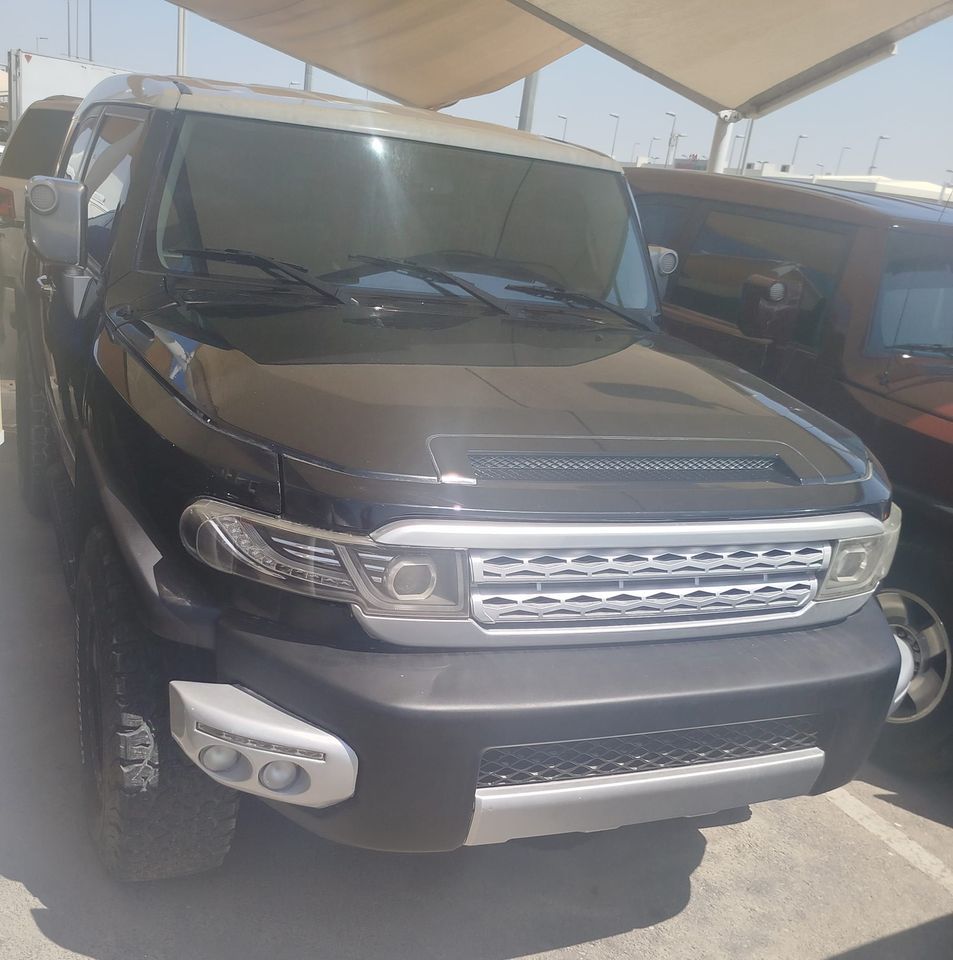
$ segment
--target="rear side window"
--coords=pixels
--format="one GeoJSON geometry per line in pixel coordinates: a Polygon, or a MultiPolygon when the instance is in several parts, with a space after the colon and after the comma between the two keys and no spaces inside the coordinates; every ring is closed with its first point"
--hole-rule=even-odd
{"type": "Polygon", "coordinates": [[[953,349],[953,241],[929,235],[893,231],[889,234],[887,257],[871,338],[873,347],[878,350],[901,349],[914,353],[947,353],[953,349]]]}
{"type": "Polygon", "coordinates": [[[678,249],[679,240],[687,227],[692,214],[697,208],[699,201],[693,199],[660,195],[638,195],[637,206],[645,238],[647,243],[678,249]]]}
{"type": "Polygon", "coordinates": [[[82,179],[87,188],[88,215],[87,249],[90,256],[101,265],[107,259],[115,220],[128,191],[134,159],[144,125],[141,119],[124,116],[107,116],[103,121],[93,142],[82,179]]]}
{"type": "Polygon", "coordinates": [[[78,179],[82,171],[83,162],[97,124],[99,120],[99,112],[86,117],[75,130],[65,161],[62,165],[60,175],[72,179],[78,179]]]}
{"type": "Polygon", "coordinates": [[[803,285],[800,320],[795,333],[796,339],[805,345],[816,345],[833,295],[836,290],[850,246],[850,229],[842,225],[798,218],[784,214],[773,215],[744,208],[720,207],[710,211],[688,251],[683,253],[675,281],[669,285],[667,299],[673,303],[734,324],[739,322],[743,286],[751,276],[757,274],[797,278],[803,285]]]}
{"type": "Polygon", "coordinates": [[[36,109],[27,111],[20,120],[3,154],[0,164],[0,175],[24,179],[40,175],[52,175],[72,117],[72,112],[63,110],[36,109]]]}

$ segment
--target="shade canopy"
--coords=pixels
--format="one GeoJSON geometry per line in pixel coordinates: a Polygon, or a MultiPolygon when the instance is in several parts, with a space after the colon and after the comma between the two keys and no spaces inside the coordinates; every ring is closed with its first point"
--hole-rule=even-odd
{"type": "Polygon", "coordinates": [[[401,102],[424,107],[437,107],[504,87],[586,43],[712,111],[735,110],[745,116],[759,116],[891,53],[894,42],[953,14],[953,0],[800,0],[786,5],[759,0],[495,0],[185,0],[178,5],[283,52],[401,102]]]}

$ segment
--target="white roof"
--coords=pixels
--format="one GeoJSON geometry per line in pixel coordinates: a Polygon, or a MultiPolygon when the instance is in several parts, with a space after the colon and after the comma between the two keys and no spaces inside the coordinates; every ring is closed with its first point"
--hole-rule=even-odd
{"type": "Polygon", "coordinates": [[[552,161],[593,168],[621,171],[621,166],[614,160],[597,152],[496,125],[452,117],[429,110],[384,103],[350,99],[286,88],[251,85],[212,80],[139,75],[120,75],[102,80],[84,100],[78,112],[82,112],[93,103],[105,102],[140,103],[160,109],[250,118],[456,146],[463,148],[552,161]]]}
{"type": "Polygon", "coordinates": [[[759,116],[891,53],[896,41],[953,14],[953,0],[795,0],[786,3],[758,0],[456,0],[176,0],[182,6],[253,39],[402,102],[433,108],[504,87],[586,42],[712,111],[734,108],[747,116],[759,116]]]}

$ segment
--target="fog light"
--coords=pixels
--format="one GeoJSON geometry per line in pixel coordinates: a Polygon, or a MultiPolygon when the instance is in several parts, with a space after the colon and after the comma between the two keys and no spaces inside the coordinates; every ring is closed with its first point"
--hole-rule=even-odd
{"type": "Polygon", "coordinates": [[[290,761],[284,760],[278,760],[270,762],[263,766],[259,774],[259,780],[262,785],[271,790],[278,791],[285,789],[291,786],[297,778],[299,771],[298,765],[290,761]]]}
{"type": "Polygon", "coordinates": [[[437,574],[433,561],[425,556],[418,558],[401,558],[391,562],[387,567],[384,574],[384,583],[391,595],[400,600],[426,600],[433,594],[437,580],[437,574]]]}
{"type": "Polygon", "coordinates": [[[234,748],[222,745],[213,745],[205,748],[200,755],[200,761],[205,768],[212,772],[221,773],[231,769],[237,762],[240,754],[234,748]]]}

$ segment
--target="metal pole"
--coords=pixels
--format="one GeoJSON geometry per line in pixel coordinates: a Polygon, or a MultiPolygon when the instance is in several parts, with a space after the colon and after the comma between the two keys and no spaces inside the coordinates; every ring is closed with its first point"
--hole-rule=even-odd
{"type": "Polygon", "coordinates": [[[176,73],[180,76],[184,76],[186,69],[186,11],[181,6],[178,10],[177,41],[177,52],[176,73]]]}
{"type": "Polygon", "coordinates": [[[843,146],[840,152],[835,170],[835,175],[838,175],[840,172],[843,159],[845,152],[850,151],[851,147],[849,146],[843,146]]]}
{"type": "Polygon", "coordinates": [[[313,91],[313,68],[311,64],[305,64],[304,68],[303,89],[307,91],[313,91]]]}
{"type": "Polygon", "coordinates": [[[80,58],[80,0],[75,0],[75,54],[77,58],[80,58]]]}
{"type": "Polygon", "coordinates": [[[614,158],[616,146],[620,117],[618,114],[610,113],[610,117],[615,117],[615,122],[614,131],[610,151],[610,156],[614,158]]]}
{"type": "Polygon", "coordinates": [[[736,146],[739,140],[743,142],[745,138],[744,134],[734,135],[730,148],[727,168],[728,170],[735,169],[732,165],[735,149],[736,146]]]}
{"type": "Polygon", "coordinates": [[[647,156],[650,163],[651,163],[654,146],[654,143],[661,139],[658,137],[652,137],[649,142],[649,148],[648,146],[647,156]]]}
{"type": "Polygon", "coordinates": [[[68,56],[72,57],[72,19],[71,4],[70,0],[66,0],[67,14],[67,29],[68,51],[68,56]]]}
{"type": "Polygon", "coordinates": [[[91,62],[93,59],[93,0],[88,0],[88,57],[91,62]]]}
{"type": "Polygon", "coordinates": [[[747,127],[741,159],[739,165],[742,176],[747,166],[747,160],[751,143],[754,118],[750,118],[747,127]]]}
{"type": "Polygon", "coordinates": [[[877,157],[881,141],[889,139],[889,137],[884,135],[880,135],[875,143],[871,164],[868,171],[868,176],[872,176],[876,168],[877,157]]]}
{"type": "Polygon", "coordinates": [[[568,124],[568,116],[564,115],[557,115],[557,119],[563,119],[563,128],[561,140],[565,142],[567,134],[568,124]]]}
{"type": "Polygon", "coordinates": [[[675,129],[677,118],[676,114],[672,112],[666,111],[666,115],[672,117],[672,123],[665,161],[665,166],[669,166],[674,145],[675,129]]]}
{"type": "Polygon", "coordinates": [[[518,130],[532,131],[533,118],[539,75],[539,71],[535,71],[524,78],[518,125],[518,130]]]}
{"type": "Polygon", "coordinates": [[[801,140],[806,139],[806,135],[798,135],[795,143],[791,161],[790,166],[792,173],[795,164],[798,151],[801,140]]]}
{"type": "Polygon", "coordinates": [[[729,145],[733,146],[731,135],[735,125],[740,119],[740,115],[735,111],[726,111],[717,113],[707,168],[709,173],[724,173],[728,164],[729,154],[729,145]]]}

